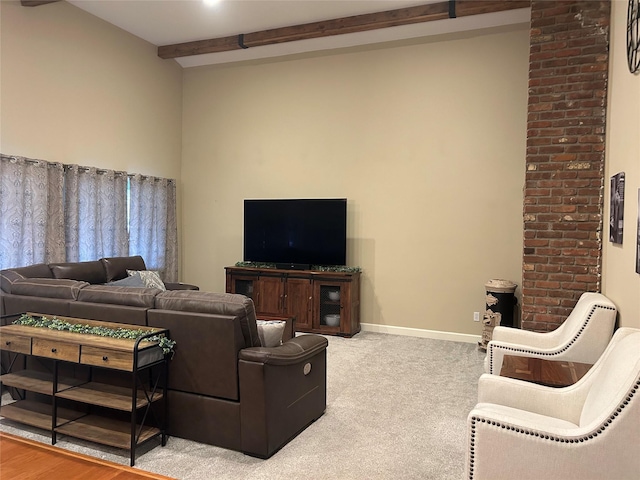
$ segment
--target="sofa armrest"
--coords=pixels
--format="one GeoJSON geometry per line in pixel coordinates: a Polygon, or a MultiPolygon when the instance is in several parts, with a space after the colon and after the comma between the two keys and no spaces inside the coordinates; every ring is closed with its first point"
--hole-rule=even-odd
{"type": "Polygon", "coordinates": [[[326,406],[326,348],[328,343],[326,338],[318,335],[302,335],[273,348],[254,347],[242,349],[239,353],[240,416],[241,430],[241,449],[244,453],[262,458],[268,458],[290,440],[324,413],[326,406]]]}
{"type": "Polygon", "coordinates": [[[323,350],[327,348],[328,342],[326,338],[318,335],[301,335],[285,342],[280,346],[268,348],[262,347],[254,347],[242,349],[239,353],[239,359],[251,362],[274,365],[295,365],[307,360],[323,350]]]}
{"type": "Polygon", "coordinates": [[[179,282],[164,282],[165,288],[168,290],[199,290],[199,287],[195,285],[179,282]]]}

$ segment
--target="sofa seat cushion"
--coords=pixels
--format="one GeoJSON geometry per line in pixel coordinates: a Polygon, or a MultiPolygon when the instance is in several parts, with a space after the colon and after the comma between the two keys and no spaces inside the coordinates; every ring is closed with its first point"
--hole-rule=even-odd
{"type": "Polygon", "coordinates": [[[238,317],[241,327],[243,336],[247,347],[256,347],[261,345],[257,330],[256,316],[253,301],[245,295],[207,292],[192,290],[178,290],[176,291],[165,291],[158,294],[155,298],[155,308],[165,310],[175,310],[189,312],[216,314],[238,317]]]}
{"type": "Polygon", "coordinates": [[[106,282],[110,282],[126,278],[127,276],[127,270],[146,270],[146,266],[142,256],[136,256],[118,257],[102,258],[100,261],[102,262],[106,275],[106,282]]]}
{"type": "Polygon", "coordinates": [[[153,289],[133,287],[98,285],[90,285],[82,289],[76,300],[84,302],[102,303],[122,305],[138,307],[153,308],[155,296],[160,292],[158,289],[153,289]]]}
{"type": "Polygon", "coordinates": [[[67,279],[28,278],[27,278],[15,280],[11,288],[11,293],[17,295],[74,300],[78,299],[79,294],[81,290],[89,285],[87,282],[67,279]]]}
{"type": "Polygon", "coordinates": [[[106,276],[102,261],[89,261],[87,262],[79,262],[67,263],[49,264],[54,277],[58,279],[71,279],[84,281],[93,284],[101,284],[106,282],[106,276]]]}

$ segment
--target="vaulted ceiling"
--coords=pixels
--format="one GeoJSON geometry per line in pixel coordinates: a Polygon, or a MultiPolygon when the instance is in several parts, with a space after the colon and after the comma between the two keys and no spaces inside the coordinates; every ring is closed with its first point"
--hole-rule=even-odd
{"type": "MultiPolygon", "coordinates": [[[[457,32],[500,27],[528,23],[530,15],[528,0],[483,1],[479,0],[420,0],[416,1],[396,0],[219,0],[213,4],[199,0],[65,0],[74,5],[157,46],[161,58],[174,58],[184,67],[225,63],[371,44],[457,32]]],[[[45,4],[37,8],[52,8],[49,1],[33,1],[23,0],[23,4],[45,4]]]]}

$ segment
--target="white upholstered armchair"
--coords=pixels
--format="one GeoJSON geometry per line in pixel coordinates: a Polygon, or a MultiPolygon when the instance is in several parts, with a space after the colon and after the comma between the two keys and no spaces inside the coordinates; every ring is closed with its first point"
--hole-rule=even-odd
{"type": "Polygon", "coordinates": [[[553,331],[542,333],[507,327],[497,327],[493,330],[492,339],[487,346],[487,354],[485,360],[485,373],[500,375],[504,355],[542,358],[545,359],[593,364],[600,356],[609,342],[613,333],[617,311],[615,305],[603,294],[587,292],[582,295],[563,324],[553,331]]]}
{"type": "Polygon", "coordinates": [[[602,356],[583,378],[573,385],[562,388],[555,388],[499,376],[483,374],[479,380],[478,403],[468,416],[466,476],[467,480],[532,479],[594,479],[637,480],[640,475],[640,329],[619,328],[602,356]]]}

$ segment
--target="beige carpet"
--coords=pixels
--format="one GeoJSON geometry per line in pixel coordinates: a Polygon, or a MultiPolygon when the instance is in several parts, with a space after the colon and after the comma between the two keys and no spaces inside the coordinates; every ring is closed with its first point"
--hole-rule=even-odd
{"type": "MultiPolygon", "coordinates": [[[[329,337],[327,383],[327,409],[323,416],[268,460],[261,460],[228,450],[170,437],[166,447],[157,446],[139,450],[135,467],[183,480],[234,479],[345,479],[462,479],[466,449],[466,416],[476,402],[477,381],[482,371],[483,352],[472,344],[363,332],[351,338],[329,337]]],[[[57,446],[122,464],[128,464],[128,452],[110,448],[59,435],[57,446]]],[[[4,420],[0,421],[0,430],[49,444],[51,438],[44,432],[4,420]]]]}

